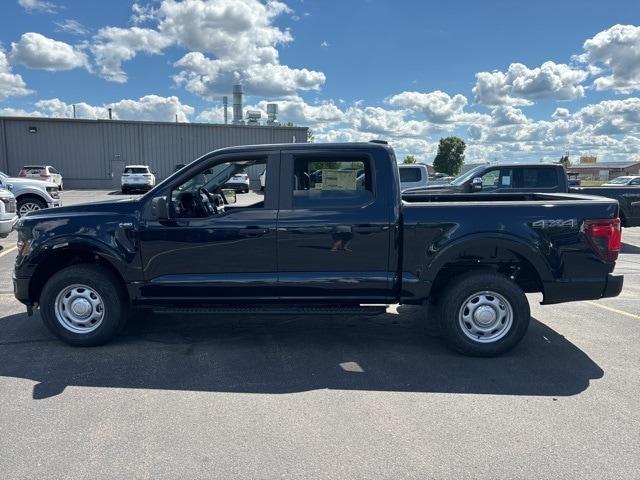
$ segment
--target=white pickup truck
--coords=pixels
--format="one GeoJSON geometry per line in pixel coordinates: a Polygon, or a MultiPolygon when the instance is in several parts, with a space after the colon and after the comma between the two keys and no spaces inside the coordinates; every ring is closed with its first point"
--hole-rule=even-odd
{"type": "Polygon", "coordinates": [[[13,230],[18,220],[18,217],[16,211],[16,200],[14,195],[8,190],[0,188],[0,238],[6,238],[13,230]]]}
{"type": "Polygon", "coordinates": [[[17,204],[17,212],[20,217],[29,212],[54,207],[58,207],[62,205],[60,198],[59,187],[52,182],[22,178],[11,177],[0,171],[0,187],[10,191],[15,197],[17,204]]]}

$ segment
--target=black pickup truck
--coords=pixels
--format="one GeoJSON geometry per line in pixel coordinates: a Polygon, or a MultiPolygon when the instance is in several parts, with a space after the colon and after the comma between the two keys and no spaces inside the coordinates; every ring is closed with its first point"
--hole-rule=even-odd
{"type": "Polygon", "coordinates": [[[602,187],[574,187],[570,185],[564,167],[559,164],[529,163],[502,163],[494,164],[480,165],[464,173],[448,184],[414,188],[404,191],[402,195],[408,195],[424,193],[474,193],[481,192],[504,193],[532,192],[551,193],[576,193],[599,196],[615,199],[619,202],[622,227],[633,227],[640,226],[640,186],[602,187]]]}
{"type": "Polygon", "coordinates": [[[376,314],[392,303],[423,305],[438,320],[444,340],[463,354],[492,356],[516,346],[527,330],[531,314],[525,292],[542,292],[544,304],[616,296],[622,291],[623,277],[612,274],[620,247],[621,233],[617,201],[581,195],[534,193],[424,194],[401,197],[394,151],[383,142],[349,144],[294,144],[236,147],[217,150],[182,168],[139,199],[78,205],[30,213],[19,220],[18,254],[13,279],[16,298],[32,313],[37,306],[46,325],[54,334],[71,345],[90,346],[108,342],[140,306],[167,313],[341,314],[376,314]],[[254,178],[255,190],[241,195],[222,187],[238,171],[247,171],[254,178]],[[255,178],[267,169],[265,192],[261,192],[255,178]]]}

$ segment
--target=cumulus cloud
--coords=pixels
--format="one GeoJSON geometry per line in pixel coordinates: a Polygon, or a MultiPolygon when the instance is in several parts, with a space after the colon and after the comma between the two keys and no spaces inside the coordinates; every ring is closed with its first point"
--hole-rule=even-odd
{"type": "Polygon", "coordinates": [[[465,95],[457,94],[452,97],[446,93],[441,91],[435,91],[427,93],[412,91],[406,91],[393,96],[388,101],[390,105],[405,108],[423,113],[429,121],[436,123],[444,123],[453,121],[461,115],[467,103],[465,95]]]}
{"type": "Polygon", "coordinates": [[[493,109],[491,113],[492,121],[492,125],[497,126],[523,124],[529,121],[522,111],[520,109],[510,106],[500,106],[493,109]]]}
{"type": "Polygon", "coordinates": [[[18,42],[12,42],[9,57],[12,62],[21,64],[29,68],[36,69],[42,69],[51,71],[62,70],[69,70],[83,67],[88,68],[88,61],[86,55],[80,50],[64,42],[54,40],[38,33],[32,32],[28,32],[23,34],[18,42]]]}
{"type": "Polygon", "coordinates": [[[594,85],[597,90],[607,90],[612,89],[622,93],[629,93],[640,88],[640,27],[631,25],[623,25],[619,24],[597,34],[583,43],[584,53],[575,58],[579,61],[588,63],[594,71],[600,72],[602,68],[610,75],[601,76],[594,81],[594,85]]]}
{"type": "Polygon", "coordinates": [[[100,105],[92,105],[85,102],[67,103],[57,98],[40,100],[34,103],[35,110],[30,111],[6,108],[0,111],[7,115],[32,116],[42,116],[58,118],[73,118],[73,110],[75,105],[76,118],[89,119],[108,119],[108,108],[112,109],[113,119],[128,120],[157,121],[174,122],[177,118],[179,122],[188,122],[195,109],[188,105],[183,104],[176,96],[165,97],[154,95],[146,95],[137,100],[129,99],[123,99],[116,102],[100,105]]]}
{"type": "Polygon", "coordinates": [[[518,106],[531,105],[534,100],[544,99],[565,100],[572,100],[584,96],[584,88],[581,84],[588,78],[588,72],[579,69],[575,69],[565,64],[557,64],[549,60],[538,67],[532,69],[520,63],[512,63],[506,71],[480,72],[476,74],[476,84],[472,90],[476,103],[489,106],[507,105],[518,106]]]}
{"type": "Polygon", "coordinates": [[[33,92],[29,89],[28,89],[25,82],[19,74],[12,73],[12,70],[5,53],[0,49],[0,101],[12,96],[19,96],[26,95],[33,92]]]}
{"type": "Polygon", "coordinates": [[[301,90],[317,90],[325,81],[324,73],[303,68],[294,68],[281,64],[277,47],[291,42],[293,38],[290,32],[273,25],[278,16],[292,11],[283,3],[273,0],[264,3],[258,0],[163,0],[158,6],[133,4],[133,20],[136,24],[148,22],[156,24],[151,28],[142,28],[135,26],[130,28],[106,27],[99,31],[92,48],[102,76],[110,81],[125,82],[127,78],[122,68],[123,62],[133,59],[138,52],[158,54],[168,47],[177,45],[190,51],[173,64],[180,70],[174,77],[174,81],[194,94],[209,98],[228,92],[235,81],[241,81],[245,84],[247,93],[259,95],[290,95],[301,90]]]}
{"type": "Polygon", "coordinates": [[[57,5],[53,2],[42,0],[18,0],[18,4],[30,13],[38,12],[55,13],[58,9],[57,5]]]}

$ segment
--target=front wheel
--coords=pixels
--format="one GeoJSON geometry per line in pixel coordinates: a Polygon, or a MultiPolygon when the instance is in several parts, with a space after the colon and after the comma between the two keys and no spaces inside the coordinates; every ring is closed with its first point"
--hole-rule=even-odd
{"type": "Polygon", "coordinates": [[[530,320],[530,310],[526,296],[518,285],[503,275],[491,272],[468,273],[452,280],[445,289],[445,294],[440,300],[440,324],[442,335],[448,346],[465,355],[489,357],[499,355],[511,349],[521,341],[527,331],[530,320]]]}
{"type": "Polygon", "coordinates": [[[65,342],[74,346],[97,346],[108,342],[121,330],[127,320],[128,300],[123,286],[112,273],[95,265],[85,265],[70,266],[56,273],[46,284],[40,297],[40,310],[44,324],[52,333],[65,342]]]}
{"type": "Polygon", "coordinates": [[[43,200],[33,197],[26,197],[18,200],[17,204],[17,208],[19,216],[22,216],[30,212],[35,211],[41,210],[47,208],[47,204],[43,200]]]}

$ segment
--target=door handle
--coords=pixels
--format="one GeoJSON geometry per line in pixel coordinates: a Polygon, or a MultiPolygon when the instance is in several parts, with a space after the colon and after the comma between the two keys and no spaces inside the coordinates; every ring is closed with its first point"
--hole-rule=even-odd
{"type": "Polygon", "coordinates": [[[261,236],[268,233],[270,229],[266,228],[263,228],[255,226],[249,226],[251,227],[242,228],[238,230],[239,235],[250,236],[261,236]]]}

